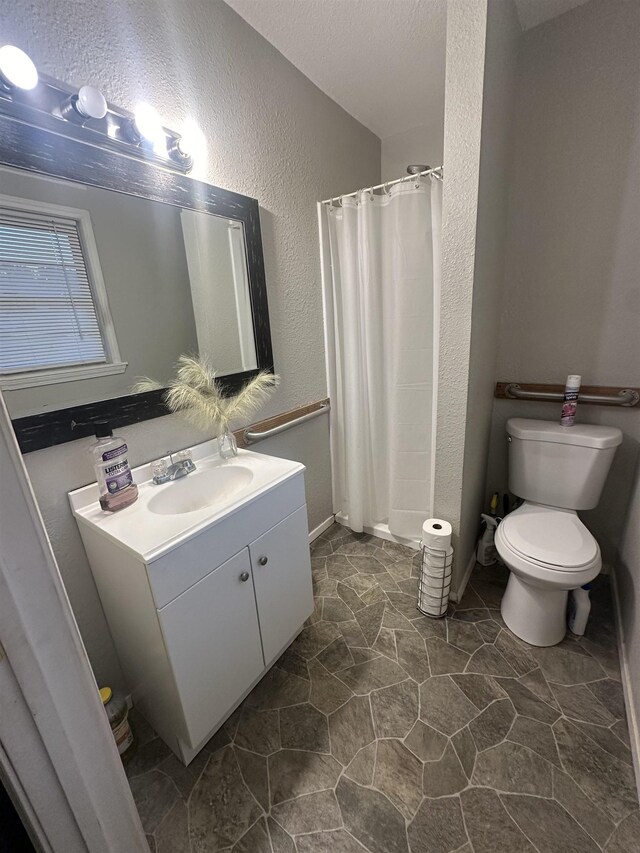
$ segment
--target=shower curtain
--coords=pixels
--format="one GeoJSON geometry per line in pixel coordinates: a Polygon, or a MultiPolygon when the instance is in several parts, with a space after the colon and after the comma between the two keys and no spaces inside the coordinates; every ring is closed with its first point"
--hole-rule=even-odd
{"type": "Polygon", "coordinates": [[[439,297],[441,206],[441,181],[428,177],[397,184],[381,195],[363,191],[354,198],[344,198],[340,206],[325,208],[330,264],[325,263],[324,294],[329,391],[332,405],[331,428],[334,512],[348,517],[348,525],[355,531],[385,523],[394,536],[412,539],[420,538],[422,522],[432,514],[432,448],[437,344],[435,330],[439,297]]]}

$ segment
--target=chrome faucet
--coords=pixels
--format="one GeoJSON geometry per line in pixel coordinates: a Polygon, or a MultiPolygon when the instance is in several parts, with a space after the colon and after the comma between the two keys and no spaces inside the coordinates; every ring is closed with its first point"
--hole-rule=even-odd
{"type": "Polygon", "coordinates": [[[156,484],[161,484],[183,478],[197,468],[192,459],[190,450],[184,450],[176,453],[177,461],[174,462],[172,451],[167,452],[171,463],[168,466],[165,458],[160,459],[153,463],[153,482],[156,484]]]}

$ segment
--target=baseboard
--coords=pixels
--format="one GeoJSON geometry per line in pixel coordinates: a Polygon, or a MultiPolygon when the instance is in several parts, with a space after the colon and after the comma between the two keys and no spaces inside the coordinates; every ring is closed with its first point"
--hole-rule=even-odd
{"type": "Polygon", "coordinates": [[[625,641],[622,626],[622,617],[615,571],[611,571],[610,575],[614,604],[616,628],[622,682],[632,754],[637,786],[640,795],[640,729],[633,699],[633,681],[631,677],[625,641]]]}
{"type": "Polygon", "coordinates": [[[455,603],[459,602],[463,596],[473,570],[476,564],[476,550],[475,547],[467,566],[461,583],[458,589],[452,591],[449,598],[455,603]]]}
{"type": "Polygon", "coordinates": [[[331,515],[323,522],[309,532],[309,543],[311,543],[316,539],[326,530],[331,527],[335,520],[334,515],[331,515]]]}
{"type": "MultiPolygon", "coordinates": [[[[417,551],[421,549],[421,541],[397,536],[391,533],[387,524],[380,523],[372,526],[363,525],[363,532],[376,537],[405,546],[417,551]]],[[[335,521],[344,526],[349,527],[349,516],[342,513],[337,513],[335,517],[335,521]]]]}

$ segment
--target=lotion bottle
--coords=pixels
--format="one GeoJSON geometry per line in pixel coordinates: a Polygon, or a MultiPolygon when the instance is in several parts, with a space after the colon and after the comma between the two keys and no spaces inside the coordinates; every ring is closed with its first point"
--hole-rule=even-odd
{"type": "Polygon", "coordinates": [[[95,433],[97,440],[90,448],[93,459],[100,495],[99,500],[101,508],[105,511],[112,512],[125,508],[135,502],[138,497],[138,488],[134,482],[128,460],[128,446],[123,438],[115,436],[108,421],[96,421],[95,426],[95,433]]]}

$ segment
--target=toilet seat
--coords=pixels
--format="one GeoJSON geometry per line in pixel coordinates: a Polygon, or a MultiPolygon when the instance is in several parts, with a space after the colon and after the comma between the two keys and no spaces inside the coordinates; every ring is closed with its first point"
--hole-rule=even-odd
{"type": "Polygon", "coordinates": [[[509,549],[530,562],[559,571],[575,571],[591,564],[600,553],[596,540],[575,512],[533,504],[526,503],[506,517],[500,526],[502,536],[509,549]]]}
{"type": "Polygon", "coordinates": [[[573,589],[590,582],[599,573],[601,566],[600,550],[596,540],[574,512],[530,503],[526,503],[505,518],[496,531],[495,542],[498,553],[510,569],[534,585],[559,589],[573,589]]]}

